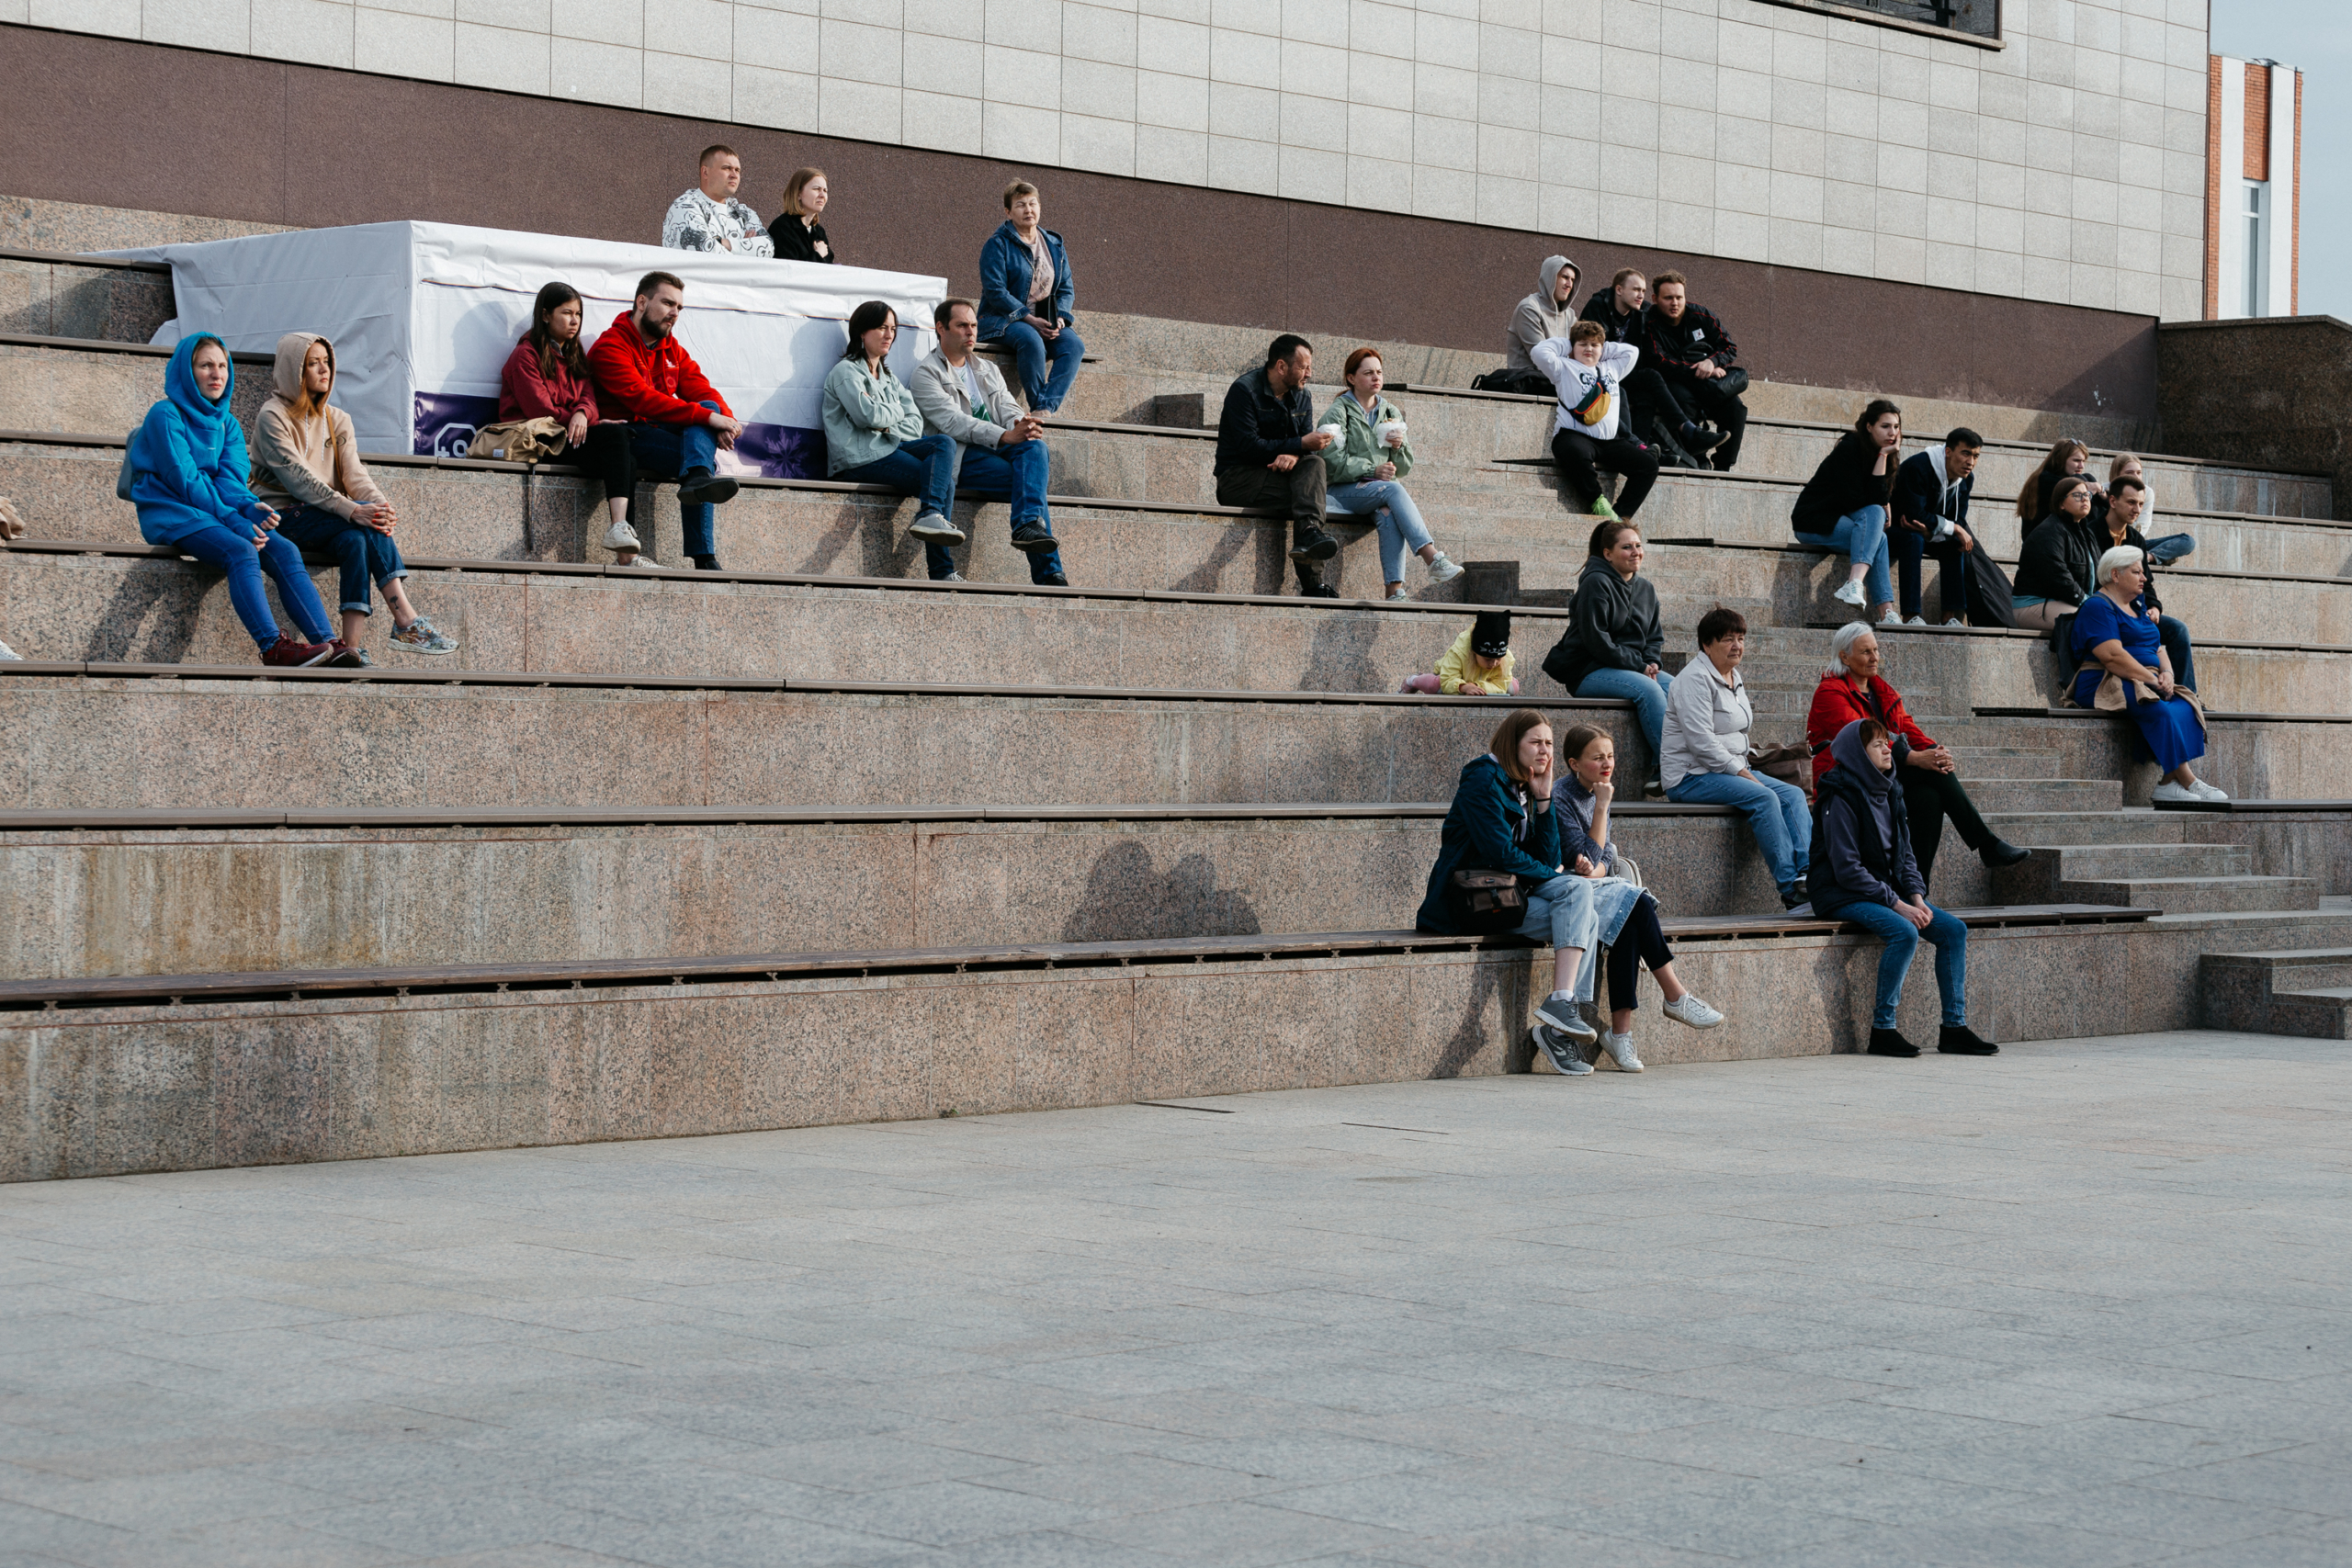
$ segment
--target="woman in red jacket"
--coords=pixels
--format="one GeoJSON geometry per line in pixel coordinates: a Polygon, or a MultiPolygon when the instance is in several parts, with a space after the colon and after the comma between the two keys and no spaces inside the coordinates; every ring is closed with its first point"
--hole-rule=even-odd
{"type": "Polygon", "coordinates": [[[1833,662],[1816,689],[1805,727],[1815,783],[1837,763],[1829,744],[1849,723],[1874,718],[1889,730],[1898,767],[1906,764],[1915,771],[1902,774],[1908,804],[1913,848],[1923,885],[1928,883],[1947,818],[1988,869],[2013,865],[2027,858],[2028,852],[2006,842],[1985,824],[1959,779],[1951,752],[1925,734],[1905,709],[1898,693],[1880,676],[1881,653],[1871,626],[1858,621],[1842,626],[1832,637],[1833,662]]]}
{"type": "Polygon", "coordinates": [[[500,423],[550,417],[563,426],[568,449],[555,459],[574,461],[604,484],[611,524],[601,543],[616,554],[616,564],[656,567],[632,525],[637,471],[628,423],[602,421],[582,346],[583,306],[579,291],[560,281],[545,284],[534,302],[533,323],[501,369],[500,423]]]}

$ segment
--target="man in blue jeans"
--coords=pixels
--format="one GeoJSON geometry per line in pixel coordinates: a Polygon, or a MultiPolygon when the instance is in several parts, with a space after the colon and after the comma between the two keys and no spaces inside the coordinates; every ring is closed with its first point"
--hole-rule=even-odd
{"type": "Polygon", "coordinates": [[[1676,676],[1668,693],[1660,758],[1667,797],[1672,802],[1731,805],[1746,817],[1784,906],[1792,913],[1810,913],[1804,887],[1811,849],[1811,810],[1803,790],[1751,770],[1748,761],[1754,713],[1736,667],[1744,656],[1747,627],[1743,615],[1719,605],[1700,618],[1696,631],[1701,652],[1676,676]]]}
{"type": "Polygon", "coordinates": [[[639,280],[631,310],[618,317],[599,338],[587,357],[601,412],[630,421],[630,440],[640,476],[677,479],[684,552],[699,570],[722,570],[715,551],[714,505],[729,501],[739,491],[736,479],[715,473],[717,451],[731,450],[742,426],[675,337],[674,328],[683,308],[683,282],[672,274],[653,271],[639,280]]]}
{"type": "MultiPolygon", "coordinates": [[[[1037,418],[1021,413],[997,367],[974,353],[978,331],[978,310],[970,300],[949,298],[933,310],[940,345],[916,365],[910,387],[928,434],[944,435],[957,444],[956,491],[969,498],[1009,502],[1013,547],[1028,555],[1033,585],[1069,586],[1052,528],[1046,495],[1049,458],[1037,418]]],[[[931,577],[942,581],[961,580],[944,545],[925,544],[931,577]]]]}

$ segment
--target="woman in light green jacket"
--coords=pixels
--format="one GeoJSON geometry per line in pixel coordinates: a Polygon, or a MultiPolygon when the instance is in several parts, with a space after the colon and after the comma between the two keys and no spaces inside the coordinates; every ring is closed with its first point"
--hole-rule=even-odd
{"type": "Polygon", "coordinates": [[[927,567],[933,581],[961,581],[945,547],[965,543],[966,536],[951,521],[956,463],[956,443],[944,434],[925,434],[923,420],[910,389],[894,376],[886,362],[899,329],[895,313],[884,301],[859,304],[850,318],[848,347],[825,378],[820,417],[827,443],[829,476],[839,480],[884,484],[902,494],[919,497],[919,512],[908,533],[926,546],[927,567]]]}
{"type": "Polygon", "coordinates": [[[1431,584],[1442,584],[1461,575],[1463,570],[1437,547],[1401,480],[1413,462],[1402,414],[1380,395],[1385,378],[1378,351],[1360,346],[1345,361],[1345,379],[1350,390],[1340,395],[1322,415],[1319,426],[1333,431],[1338,438],[1320,454],[1327,467],[1327,510],[1336,515],[1359,516],[1375,513],[1387,600],[1405,600],[1404,560],[1408,548],[1427,564],[1431,584]]]}

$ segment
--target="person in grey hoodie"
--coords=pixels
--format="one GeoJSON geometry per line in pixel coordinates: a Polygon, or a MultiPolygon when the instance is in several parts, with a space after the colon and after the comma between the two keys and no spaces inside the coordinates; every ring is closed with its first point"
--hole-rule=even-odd
{"type": "Polygon", "coordinates": [[[1516,305],[1507,334],[1505,368],[1500,378],[1488,378],[1487,389],[1514,391],[1533,395],[1550,395],[1554,389],[1550,378],[1535,365],[1532,352],[1537,344],[1564,335],[1576,316],[1574,295],[1580,273],[1576,264],[1563,254],[1546,257],[1539,268],[1539,288],[1516,305]]]}
{"type": "Polygon", "coordinates": [[[1917,947],[1923,937],[1937,948],[1936,975],[1943,1018],[1938,1050],[1943,1054],[1994,1055],[1998,1047],[1979,1038],[1966,1024],[1965,976],[1966,928],[1958,919],[1928,904],[1925,884],[1913,852],[1902,785],[1894,776],[1894,739],[1884,725],[1872,718],[1848,723],[1830,742],[1838,765],[1821,775],[1817,784],[1815,845],[1808,875],[1814,915],[1852,920],[1883,939],[1868,1053],[1911,1058],[1920,1054],[1895,1028],[1897,1002],[1917,947]]]}

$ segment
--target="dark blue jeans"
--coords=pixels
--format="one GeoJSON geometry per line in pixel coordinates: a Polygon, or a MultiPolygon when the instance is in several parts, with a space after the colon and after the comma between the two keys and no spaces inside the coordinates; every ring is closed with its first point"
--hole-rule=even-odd
{"type": "Polygon", "coordinates": [[[316,644],[332,638],[326,613],[305,568],[299,547],[277,531],[268,534],[263,547],[253,546],[250,527],[239,521],[197,530],[173,542],[173,547],[227,572],[232,607],[248,632],[265,650],[277,642],[280,630],[268,604],[263,584],[264,573],[277,586],[280,600],[306,639],[316,644]]]}
{"type": "Polygon", "coordinates": [[[2158,624],[2161,646],[2170,659],[2176,683],[2194,691],[2198,690],[2191,641],[2184,623],[2168,615],[2161,615],[2158,624]]]}
{"type": "Polygon", "coordinates": [[[340,567],[340,609],[371,615],[370,586],[410,575],[390,536],[341,517],[324,508],[305,505],[284,516],[277,532],[300,547],[306,559],[340,567]]]}
{"type": "MultiPolygon", "coordinates": [[[[956,486],[958,494],[978,501],[1009,501],[1011,525],[1015,527],[1032,520],[1051,527],[1046,494],[1049,456],[1043,441],[1033,440],[992,449],[967,447],[956,486]]],[[[1057,548],[1028,555],[1033,583],[1043,583],[1064,571],[1057,548]]],[[[926,546],[933,578],[944,576],[938,566],[943,559],[951,571],[954,565],[944,547],[926,546]]]]}
{"type": "Polygon", "coordinates": [[[1905,528],[1889,528],[1885,538],[1899,585],[1898,608],[1904,618],[1923,615],[1923,558],[1933,557],[1940,565],[1942,593],[1941,612],[1946,617],[1968,615],[1967,580],[1962,553],[1955,537],[1930,543],[1926,535],[1905,528]]]}
{"type": "MultiPolygon", "coordinates": [[[[835,472],[831,478],[844,481],[882,484],[906,495],[918,497],[921,513],[952,516],[956,468],[956,443],[946,434],[933,433],[903,444],[881,458],[835,472]]],[[[925,548],[930,578],[935,581],[944,579],[956,569],[946,547],[932,544],[925,548]]]]}
{"type": "Polygon", "coordinates": [[[1002,337],[994,341],[1010,348],[1015,355],[1018,374],[1031,412],[1042,413],[1057,412],[1068,394],[1080,369],[1085,345],[1074,330],[1065,324],[1051,344],[1024,321],[1010,324],[1002,337]]]}
{"type": "Polygon", "coordinates": [[[1835,910],[1836,918],[1861,924],[1886,942],[1879,965],[1872,1028],[1895,1028],[1897,1003],[1911,963],[1922,937],[1936,948],[1935,968],[1943,1025],[1954,1027],[1964,1025],[1966,1018],[1965,984],[1966,927],[1953,916],[1930,905],[1933,918],[1924,932],[1891,907],[1859,900],[1835,910]]]}
{"type": "MultiPolygon", "coordinates": [[[[629,428],[633,454],[641,477],[673,480],[695,469],[716,470],[717,434],[707,424],[686,426],[633,423],[629,428]]],[[[684,554],[690,558],[715,555],[714,505],[707,503],[680,503],[684,554]]],[[[715,412],[718,406],[706,400],[701,406],[715,412]]]]}

